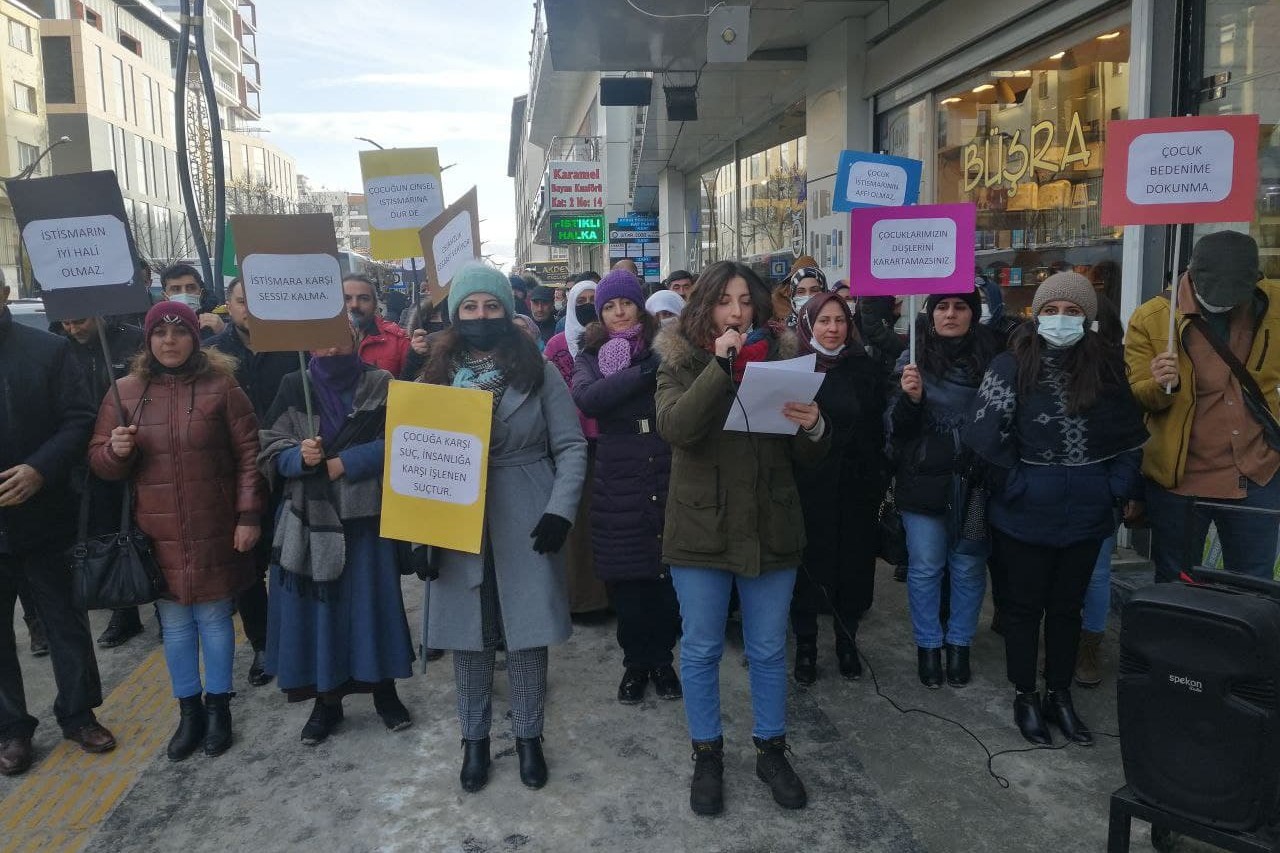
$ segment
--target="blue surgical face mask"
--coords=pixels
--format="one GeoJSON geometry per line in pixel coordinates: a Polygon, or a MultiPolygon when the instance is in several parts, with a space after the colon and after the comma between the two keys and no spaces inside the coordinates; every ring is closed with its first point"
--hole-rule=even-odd
{"type": "Polygon", "coordinates": [[[1080,315],[1057,314],[1037,316],[1037,329],[1040,336],[1050,345],[1056,347],[1069,347],[1080,341],[1084,335],[1084,327],[1085,317],[1080,315]]]}

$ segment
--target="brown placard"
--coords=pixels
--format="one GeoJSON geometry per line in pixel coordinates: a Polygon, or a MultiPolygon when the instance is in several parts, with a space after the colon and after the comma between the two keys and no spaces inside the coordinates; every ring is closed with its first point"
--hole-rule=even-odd
{"type": "Polygon", "coordinates": [[[432,304],[438,305],[447,297],[452,278],[464,263],[480,259],[480,246],[477,187],[473,187],[418,232],[425,262],[424,274],[432,304]]]}
{"type": "Polygon", "coordinates": [[[266,352],[322,349],[351,343],[352,331],[346,314],[341,282],[342,275],[331,214],[295,214],[291,215],[232,215],[230,220],[247,300],[250,344],[254,352],[266,352]]]}

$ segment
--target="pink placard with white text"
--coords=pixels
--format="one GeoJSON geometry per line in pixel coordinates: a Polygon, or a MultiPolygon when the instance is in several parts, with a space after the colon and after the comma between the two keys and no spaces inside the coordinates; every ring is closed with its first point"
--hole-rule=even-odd
{"type": "Polygon", "coordinates": [[[974,246],[976,205],[966,203],[901,207],[874,207],[855,209],[851,214],[851,293],[862,296],[899,296],[925,294],[970,292],[974,287],[974,246]]]}

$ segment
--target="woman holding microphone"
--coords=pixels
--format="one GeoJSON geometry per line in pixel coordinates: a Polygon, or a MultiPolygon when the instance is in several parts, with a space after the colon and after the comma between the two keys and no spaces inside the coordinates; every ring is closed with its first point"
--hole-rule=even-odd
{"type": "Polygon", "coordinates": [[[681,670],[695,765],[689,803],[695,814],[712,815],[723,810],[723,736],[719,692],[719,673],[730,593],[736,587],[741,603],[746,654],[749,661],[757,774],[783,808],[801,808],[807,803],[806,789],[787,759],[785,649],[790,600],[805,542],[804,525],[792,464],[818,464],[829,447],[826,425],[816,403],[787,403],[782,414],[799,428],[794,435],[734,433],[723,429],[748,363],[792,358],[799,349],[794,333],[770,329],[770,294],[749,266],[724,260],[702,273],[677,324],[659,334],[654,346],[661,358],[655,399],[659,434],[672,445],[671,475],[663,540],[663,561],[670,565],[682,617],[681,670]]]}

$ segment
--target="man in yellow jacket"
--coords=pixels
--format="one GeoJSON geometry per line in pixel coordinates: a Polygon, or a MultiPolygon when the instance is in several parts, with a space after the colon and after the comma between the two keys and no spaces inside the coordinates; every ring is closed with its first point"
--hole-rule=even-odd
{"type": "Polygon", "coordinates": [[[1280,286],[1261,279],[1258,246],[1252,237],[1232,230],[1208,234],[1196,243],[1188,270],[1177,286],[1177,333],[1173,352],[1168,352],[1170,298],[1161,295],[1141,305],[1131,317],[1125,346],[1127,367],[1133,393],[1146,412],[1151,439],[1144,449],[1143,472],[1147,480],[1147,512],[1153,531],[1152,555],[1157,581],[1173,581],[1181,570],[1200,563],[1210,521],[1215,523],[1223,550],[1225,569],[1271,579],[1276,561],[1280,512],[1269,514],[1258,510],[1280,510],[1280,432],[1275,429],[1275,417],[1280,414],[1280,286]],[[1256,386],[1271,417],[1250,408],[1250,393],[1210,339],[1210,335],[1226,347],[1256,386]]]}

